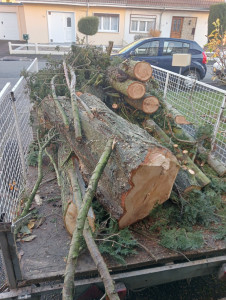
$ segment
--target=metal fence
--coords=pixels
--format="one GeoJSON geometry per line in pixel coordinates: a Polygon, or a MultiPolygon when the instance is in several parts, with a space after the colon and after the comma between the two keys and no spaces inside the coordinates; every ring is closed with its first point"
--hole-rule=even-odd
{"type": "Polygon", "coordinates": [[[224,166],[226,163],[226,115],[225,110],[226,104],[226,91],[192,79],[166,70],[153,66],[153,75],[159,85],[159,89],[163,94],[165,101],[170,104],[180,113],[184,115],[191,124],[183,126],[185,130],[193,136],[196,134],[198,127],[202,125],[211,127],[213,133],[211,145],[212,154],[220,160],[224,166]]]}
{"type": "MultiPolygon", "coordinates": [[[[0,93],[0,215],[3,222],[13,222],[17,212],[20,196],[24,188],[26,173],[26,159],[29,147],[32,140],[32,130],[30,126],[30,104],[29,95],[25,89],[26,82],[24,77],[21,77],[15,86],[12,89],[10,83],[7,83],[0,93]]],[[[27,70],[31,72],[37,71],[37,59],[35,59],[27,70]]]]}

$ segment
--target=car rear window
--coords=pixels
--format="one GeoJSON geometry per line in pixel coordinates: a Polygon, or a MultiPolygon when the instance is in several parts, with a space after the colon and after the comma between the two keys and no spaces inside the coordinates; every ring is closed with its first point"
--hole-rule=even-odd
{"type": "Polygon", "coordinates": [[[190,45],[189,43],[174,41],[166,41],[164,42],[163,51],[163,55],[172,55],[176,53],[189,53],[190,45]]]}

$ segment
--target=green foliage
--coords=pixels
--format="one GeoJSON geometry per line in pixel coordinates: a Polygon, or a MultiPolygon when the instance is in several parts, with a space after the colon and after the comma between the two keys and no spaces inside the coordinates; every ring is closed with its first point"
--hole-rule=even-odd
{"type": "Polygon", "coordinates": [[[92,16],[86,16],[88,17],[81,18],[78,22],[78,28],[79,32],[80,32],[86,35],[90,35],[91,36],[96,34],[98,30],[99,21],[98,17],[92,16]]]}
{"type": "Polygon", "coordinates": [[[31,143],[29,147],[28,155],[27,160],[28,158],[28,165],[31,166],[37,166],[38,162],[38,156],[39,148],[37,144],[38,143],[31,143]]]}
{"type": "Polygon", "coordinates": [[[213,21],[214,22],[218,19],[220,19],[220,22],[222,26],[222,30],[225,31],[226,29],[226,17],[225,19],[226,13],[226,3],[220,3],[218,4],[217,4],[210,6],[210,9],[208,21],[208,34],[209,36],[214,29],[213,21]]]}
{"type": "Polygon", "coordinates": [[[224,240],[225,244],[226,242],[226,221],[224,222],[223,223],[221,227],[220,225],[220,227],[216,229],[215,239],[218,240],[224,240]]]}
{"type": "Polygon", "coordinates": [[[189,232],[182,228],[180,229],[173,228],[175,229],[172,229],[167,231],[163,231],[160,238],[160,244],[167,248],[177,250],[190,250],[197,249],[203,246],[204,241],[203,238],[202,233],[198,231],[194,232],[189,232]]]}
{"type": "Polygon", "coordinates": [[[96,218],[96,225],[97,223],[96,230],[97,230],[96,234],[98,237],[97,239],[100,252],[110,255],[114,259],[120,263],[124,264],[126,263],[124,258],[130,255],[136,254],[136,251],[134,249],[138,243],[134,239],[129,229],[127,228],[120,230],[119,231],[117,221],[111,218],[97,201],[93,202],[93,207],[96,218]]]}

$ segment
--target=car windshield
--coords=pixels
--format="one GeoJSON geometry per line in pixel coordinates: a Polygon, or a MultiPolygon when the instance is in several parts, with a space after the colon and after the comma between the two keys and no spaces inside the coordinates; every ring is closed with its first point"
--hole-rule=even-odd
{"type": "Polygon", "coordinates": [[[137,40],[129,44],[118,51],[118,54],[124,53],[126,51],[130,49],[134,46],[138,44],[138,42],[139,44],[141,40],[142,41],[145,39],[140,39],[138,40],[137,40]]]}

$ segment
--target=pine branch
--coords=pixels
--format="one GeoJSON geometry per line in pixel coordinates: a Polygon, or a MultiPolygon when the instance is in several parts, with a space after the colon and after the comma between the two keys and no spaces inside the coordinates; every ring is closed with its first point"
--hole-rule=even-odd
{"type": "Polygon", "coordinates": [[[69,128],[69,122],[68,118],[66,114],[57,97],[56,93],[55,86],[54,82],[56,77],[58,76],[56,74],[51,80],[51,86],[53,98],[55,104],[62,118],[64,124],[67,129],[69,128]]]}

